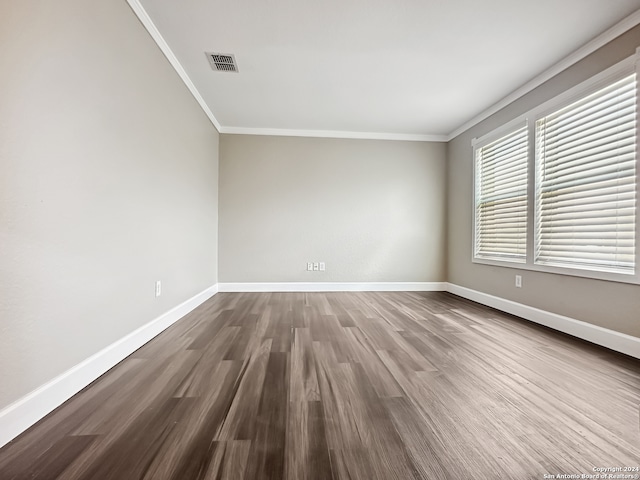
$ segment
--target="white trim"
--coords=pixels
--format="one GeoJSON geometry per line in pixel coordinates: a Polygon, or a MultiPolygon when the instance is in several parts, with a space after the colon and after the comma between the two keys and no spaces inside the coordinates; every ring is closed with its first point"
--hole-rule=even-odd
{"type": "MultiPolygon", "coordinates": [[[[492,258],[477,256],[478,228],[478,185],[479,181],[478,176],[478,151],[491,143],[499,141],[521,129],[525,128],[527,147],[527,173],[530,166],[528,159],[530,148],[530,138],[528,120],[525,114],[486,134],[479,138],[472,139],[472,172],[473,176],[472,197],[473,226],[472,237],[472,247],[471,258],[473,263],[483,263],[488,260],[492,262],[492,258]]],[[[522,265],[526,263],[526,258],[522,260],[518,258],[506,258],[498,259],[501,265],[502,262],[515,265],[522,265]]],[[[525,253],[528,254],[527,241],[525,237],[525,253]]],[[[527,189],[527,200],[529,197],[529,192],[527,189]]]]}
{"type": "Polygon", "coordinates": [[[354,291],[445,291],[447,286],[446,282],[272,282],[264,283],[218,283],[219,292],[329,292],[354,291]]]}
{"type": "Polygon", "coordinates": [[[473,138],[471,142],[473,148],[475,149],[480,148],[487,144],[511,133],[521,127],[527,125],[528,118],[526,114],[523,114],[493,130],[479,137],[473,138]]]}
{"type": "Polygon", "coordinates": [[[632,336],[585,322],[498,297],[457,285],[448,282],[447,290],[448,292],[479,303],[548,327],[568,334],[573,336],[627,355],[640,359],[640,338],[632,336]]]}
{"type": "MultiPolygon", "coordinates": [[[[541,118],[589,95],[633,73],[638,69],[640,46],[634,55],[628,57],[535,107],[499,127],[472,140],[473,190],[472,201],[473,223],[473,237],[471,259],[473,263],[587,278],[633,284],[640,284],[640,255],[636,254],[636,268],[633,274],[589,267],[581,268],[576,265],[553,265],[536,263],[534,257],[536,224],[537,220],[536,203],[538,196],[536,190],[538,186],[537,176],[538,152],[536,141],[536,122],[541,118]],[[510,133],[524,123],[528,127],[528,193],[526,262],[495,258],[476,257],[476,200],[477,167],[476,150],[491,142],[510,133]]],[[[640,239],[640,222],[636,221],[637,232],[635,237],[640,239]]],[[[640,196],[640,182],[637,195],[640,196]]],[[[640,103],[640,94],[637,99],[640,103]]],[[[640,134],[637,139],[640,143],[640,134]]]]}
{"type": "Polygon", "coordinates": [[[505,97],[468,121],[447,135],[447,142],[452,140],[456,137],[536,88],[605,45],[637,25],[640,24],[640,9],[636,11],[580,48],[505,97]]]}
{"type": "Polygon", "coordinates": [[[611,349],[640,359],[640,338],[632,336],[508,300],[450,283],[442,282],[384,282],[365,283],[293,282],[289,283],[221,283],[210,287],[98,352],[0,411],[0,448],[9,442],[139,348],[191,311],[219,292],[316,292],[339,291],[445,291],[494,308],[611,349]]]}
{"type": "Polygon", "coordinates": [[[217,285],[213,285],[205,290],[137,329],[98,352],[0,411],[0,447],[9,442],[106,372],[129,355],[217,293],[217,285]]]}
{"type": "Polygon", "coordinates": [[[173,52],[142,5],[139,0],[127,0],[130,6],[171,64],[192,94],[207,116],[215,126],[219,133],[232,134],[306,137],[362,139],[432,142],[448,142],[448,136],[442,135],[364,132],[314,130],[261,128],[229,127],[221,126],[173,52]]]}
{"type": "Polygon", "coordinates": [[[583,98],[635,72],[638,55],[637,50],[634,54],[626,58],[557,95],[525,113],[524,116],[528,117],[534,124],[538,120],[583,98]]]}
{"type": "MultiPolygon", "coordinates": [[[[533,260],[529,263],[529,258],[533,258],[533,249],[528,249],[527,254],[527,263],[519,263],[502,260],[485,258],[477,258],[472,255],[471,263],[493,266],[546,273],[599,280],[611,281],[612,282],[636,285],[640,284],[640,273],[637,261],[636,271],[634,274],[604,271],[590,268],[581,269],[576,266],[572,267],[533,263],[533,260]]],[[[528,245],[533,245],[529,241],[531,229],[528,229],[528,245]]],[[[640,260],[640,255],[636,255],[636,260],[640,260]]],[[[640,236],[635,237],[640,239],[640,236]]]]}
{"type": "Polygon", "coordinates": [[[183,81],[205,113],[220,133],[254,135],[315,137],[324,138],[341,138],[439,142],[449,142],[460,134],[479,123],[563,71],[640,23],[640,10],[636,11],[577,50],[531,80],[521,87],[468,121],[447,135],[439,134],[413,134],[362,132],[311,130],[232,127],[222,127],[209,108],[197,89],[144,8],[138,0],[126,0],[183,81]]]}
{"type": "Polygon", "coordinates": [[[220,133],[221,128],[220,124],[208,106],[173,52],[163,37],[142,5],[139,0],[126,0],[143,25],[147,30],[160,49],[169,61],[207,116],[220,133]]]}
{"type": "MultiPolygon", "coordinates": [[[[636,214],[635,221],[636,225],[635,236],[636,249],[635,254],[635,274],[637,282],[636,283],[640,284],[640,248],[638,242],[640,242],[640,217],[638,201],[640,198],[640,162],[638,158],[640,154],[640,136],[636,131],[636,164],[635,168],[636,182],[636,214]]],[[[635,58],[636,62],[634,66],[634,70],[636,74],[636,82],[640,81],[640,46],[636,50],[635,58]]],[[[640,95],[637,95],[636,100],[636,116],[640,109],[640,95]]]]}
{"type": "Polygon", "coordinates": [[[268,136],[281,136],[304,137],[327,138],[363,139],[384,140],[408,141],[431,142],[447,142],[447,135],[432,135],[412,134],[390,133],[366,132],[335,131],[321,130],[279,129],[267,128],[224,127],[222,127],[219,133],[228,134],[259,135],[268,136]]]}

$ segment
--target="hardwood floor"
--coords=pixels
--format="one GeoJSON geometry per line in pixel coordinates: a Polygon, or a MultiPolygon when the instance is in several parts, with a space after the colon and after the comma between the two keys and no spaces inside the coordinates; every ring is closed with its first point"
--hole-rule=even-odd
{"type": "Polygon", "coordinates": [[[595,474],[594,467],[636,467],[640,465],[640,362],[445,293],[220,293],[154,339],[0,451],[0,479],[14,479],[172,479],[285,479],[290,480],[323,479],[543,479],[545,474],[595,474]]]}

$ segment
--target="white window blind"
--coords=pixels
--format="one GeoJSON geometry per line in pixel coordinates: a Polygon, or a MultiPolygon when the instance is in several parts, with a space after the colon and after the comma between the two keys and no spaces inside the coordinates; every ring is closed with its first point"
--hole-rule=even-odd
{"type": "Polygon", "coordinates": [[[474,258],[502,260],[524,263],[526,259],[527,205],[527,179],[528,137],[526,125],[502,137],[475,150],[476,166],[475,225],[475,239],[474,258]]]}
{"type": "Polygon", "coordinates": [[[536,264],[550,265],[633,274],[635,265],[636,167],[636,77],[634,73],[570,105],[542,118],[536,122],[536,217],[534,260],[536,264]]]}

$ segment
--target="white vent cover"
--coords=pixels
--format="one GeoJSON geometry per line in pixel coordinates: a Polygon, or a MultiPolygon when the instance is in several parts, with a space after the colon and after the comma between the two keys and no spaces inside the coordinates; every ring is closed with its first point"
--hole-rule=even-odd
{"type": "Polygon", "coordinates": [[[214,71],[233,72],[238,72],[238,69],[236,63],[234,54],[215,53],[205,52],[211,67],[214,71]]]}

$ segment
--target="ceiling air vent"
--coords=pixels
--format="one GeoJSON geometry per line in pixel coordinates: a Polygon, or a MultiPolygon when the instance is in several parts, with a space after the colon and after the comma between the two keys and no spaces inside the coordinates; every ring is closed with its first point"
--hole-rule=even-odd
{"type": "Polygon", "coordinates": [[[215,71],[234,72],[238,72],[238,69],[236,63],[234,54],[210,53],[206,53],[207,57],[212,69],[215,71]]]}

